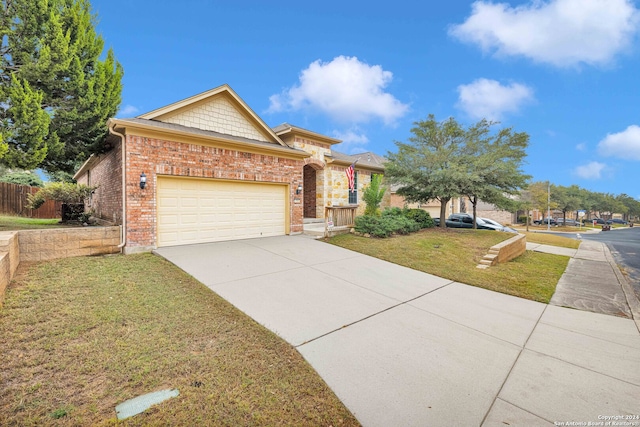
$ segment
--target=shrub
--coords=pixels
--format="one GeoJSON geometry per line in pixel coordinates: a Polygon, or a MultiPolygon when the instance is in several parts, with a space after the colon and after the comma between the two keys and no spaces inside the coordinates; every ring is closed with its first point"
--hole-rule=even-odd
{"type": "Polygon", "coordinates": [[[433,220],[428,212],[421,209],[405,209],[403,212],[405,217],[413,220],[422,228],[431,228],[435,226],[435,224],[433,220]]]}
{"type": "Polygon", "coordinates": [[[37,209],[47,200],[59,201],[63,203],[62,210],[62,216],[63,222],[70,219],[77,220],[84,209],[84,201],[88,199],[97,186],[92,187],[82,184],[76,184],[64,182],[55,182],[48,184],[33,195],[29,194],[28,197],[27,207],[33,209],[37,209]],[[65,205],[81,205],[78,212],[76,207],[67,206],[72,212],[71,216],[66,215],[65,205]]]}
{"type": "Polygon", "coordinates": [[[518,217],[518,223],[526,224],[527,220],[527,216],[525,215],[523,215],[518,217]]]}
{"type": "Polygon", "coordinates": [[[355,230],[360,233],[364,234],[368,234],[375,237],[388,237],[393,234],[408,234],[419,230],[420,226],[416,222],[401,215],[385,214],[383,211],[383,215],[379,217],[368,215],[357,217],[355,221],[355,230]]]}
{"type": "Polygon", "coordinates": [[[91,194],[97,187],[92,187],[82,184],[75,184],[63,182],[57,182],[53,183],[50,183],[33,195],[28,195],[28,208],[36,209],[42,205],[47,200],[52,200],[59,201],[66,204],[82,204],[91,194]]]}
{"type": "Polygon", "coordinates": [[[371,184],[365,188],[362,199],[366,204],[364,215],[372,215],[379,216],[380,214],[379,206],[383,199],[386,189],[381,186],[382,176],[378,174],[374,174],[371,178],[371,184]]]}
{"type": "Polygon", "coordinates": [[[388,217],[392,217],[403,216],[403,209],[396,207],[390,207],[392,208],[387,208],[382,212],[382,216],[388,217]]]}

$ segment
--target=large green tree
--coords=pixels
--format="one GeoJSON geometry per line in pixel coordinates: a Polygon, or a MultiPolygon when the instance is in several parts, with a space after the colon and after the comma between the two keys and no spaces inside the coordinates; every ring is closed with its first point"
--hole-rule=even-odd
{"type": "Polygon", "coordinates": [[[115,114],[121,100],[123,70],[110,49],[102,59],[104,40],[95,32],[95,19],[88,0],[3,0],[0,20],[0,33],[2,40],[0,47],[0,130],[6,153],[0,143],[0,161],[11,167],[30,169],[41,167],[50,172],[60,171],[71,172],[92,153],[103,151],[106,132],[106,120],[115,114]]]}
{"type": "Polygon", "coordinates": [[[466,167],[464,163],[464,152],[466,133],[465,129],[454,119],[450,118],[442,122],[437,121],[432,114],[425,120],[415,122],[411,131],[412,135],[407,143],[396,141],[397,153],[389,152],[387,156],[388,161],[385,165],[385,177],[391,183],[399,185],[397,194],[404,196],[408,202],[426,203],[430,200],[437,200],[441,203],[440,216],[440,227],[445,227],[446,205],[452,198],[461,194],[460,188],[467,175],[466,167]]]}
{"type": "Polygon", "coordinates": [[[476,228],[477,204],[480,200],[493,204],[500,208],[507,210],[513,210],[516,204],[511,196],[517,195],[530,177],[521,170],[528,146],[529,136],[523,132],[514,132],[512,128],[506,128],[492,134],[491,127],[497,124],[486,120],[481,120],[466,131],[465,146],[463,152],[463,162],[467,169],[467,176],[461,183],[460,193],[467,196],[472,205],[474,228],[476,228]]]}
{"type": "Polygon", "coordinates": [[[573,219],[577,219],[577,211],[583,205],[583,201],[581,197],[581,190],[577,185],[573,185],[570,187],[551,185],[551,197],[557,208],[563,212],[563,225],[566,221],[567,213],[572,212],[570,213],[576,212],[576,215],[572,215],[573,219]]]}

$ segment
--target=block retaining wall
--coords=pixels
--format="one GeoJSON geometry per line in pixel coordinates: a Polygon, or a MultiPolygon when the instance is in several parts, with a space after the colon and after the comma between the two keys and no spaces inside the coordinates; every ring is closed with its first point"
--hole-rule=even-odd
{"type": "Polygon", "coordinates": [[[120,226],[100,227],[66,228],[40,230],[23,230],[0,233],[0,307],[4,299],[4,293],[20,262],[42,261],[61,258],[81,256],[111,254],[120,253],[118,246],[120,242],[120,226]]]}
{"type": "Polygon", "coordinates": [[[526,252],[526,235],[522,234],[518,234],[518,235],[491,247],[488,254],[483,257],[483,258],[477,268],[484,268],[501,263],[507,262],[521,255],[526,252]]]}

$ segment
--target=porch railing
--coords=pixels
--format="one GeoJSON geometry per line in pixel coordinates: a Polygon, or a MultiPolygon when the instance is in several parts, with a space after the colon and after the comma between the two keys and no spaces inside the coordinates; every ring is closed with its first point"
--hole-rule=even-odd
{"type": "Polygon", "coordinates": [[[331,232],[336,232],[351,229],[355,224],[355,218],[358,205],[354,205],[350,206],[337,206],[325,207],[325,227],[324,236],[328,237],[331,232]]]}

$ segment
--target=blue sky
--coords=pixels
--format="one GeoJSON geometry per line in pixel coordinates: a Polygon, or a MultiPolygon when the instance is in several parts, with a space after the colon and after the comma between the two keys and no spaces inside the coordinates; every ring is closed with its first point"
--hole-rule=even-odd
{"type": "Polygon", "coordinates": [[[536,180],[548,180],[557,185],[577,185],[595,191],[640,197],[637,169],[640,165],[640,4],[630,0],[556,0],[492,2],[454,0],[439,2],[397,0],[393,2],[303,1],[242,1],[92,0],[92,4],[105,45],[113,48],[125,71],[122,105],[118,117],[131,117],[227,83],[272,127],[285,122],[344,140],[336,149],[348,153],[372,151],[382,155],[395,150],[394,141],[407,141],[413,123],[433,113],[439,121],[452,116],[467,126],[483,118],[500,121],[500,125],[531,135],[525,171],[536,180]]]}

